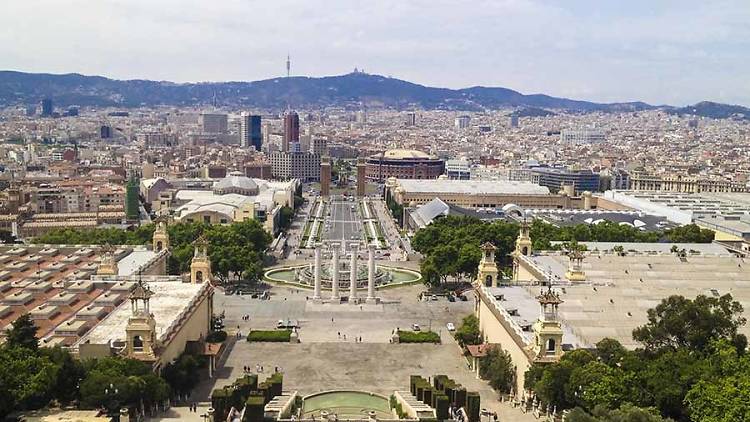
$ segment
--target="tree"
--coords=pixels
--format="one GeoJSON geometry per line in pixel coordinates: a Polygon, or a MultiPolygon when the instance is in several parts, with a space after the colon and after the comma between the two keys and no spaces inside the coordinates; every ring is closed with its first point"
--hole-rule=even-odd
{"type": "Polygon", "coordinates": [[[0,348],[0,396],[0,417],[4,417],[13,410],[37,409],[46,405],[49,401],[56,374],[56,367],[50,360],[43,356],[39,356],[33,351],[26,347],[11,346],[7,344],[0,348]]]}
{"type": "Polygon", "coordinates": [[[6,331],[6,340],[9,347],[19,347],[36,351],[38,348],[38,339],[36,335],[38,329],[31,319],[29,314],[27,313],[18,317],[12,324],[11,328],[6,331]]]}
{"type": "Polygon", "coordinates": [[[704,374],[703,379],[693,385],[686,395],[684,401],[693,420],[717,422],[724,422],[744,420],[750,420],[750,356],[737,350],[734,345],[725,340],[712,343],[711,348],[712,352],[708,358],[709,364],[709,374],[704,374]]]}
{"type": "Polygon", "coordinates": [[[282,230],[288,230],[291,226],[292,221],[294,216],[294,210],[287,206],[285,206],[280,209],[279,214],[279,225],[282,230]]]}
{"type": "Polygon", "coordinates": [[[589,414],[581,408],[575,408],[566,417],[566,422],[668,422],[672,419],[663,419],[655,408],[642,408],[636,407],[630,404],[625,404],[618,409],[614,410],[608,409],[602,406],[596,408],[591,412],[594,414],[589,414]]]}
{"type": "Polygon", "coordinates": [[[481,359],[479,363],[479,373],[481,378],[488,380],[491,387],[499,392],[508,393],[512,390],[515,373],[514,366],[510,355],[496,345],[488,349],[486,356],[481,359]]]}
{"type": "Polygon", "coordinates": [[[51,387],[51,395],[62,404],[66,405],[79,399],[79,384],[86,374],[82,362],[74,358],[70,353],[58,346],[52,348],[39,348],[40,355],[47,357],[57,368],[55,380],[51,387]]]}
{"type": "Polygon", "coordinates": [[[476,345],[482,343],[482,337],[479,328],[479,320],[473,313],[463,318],[461,326],[455,332],[454,336],[461,347],[464,347],[468,345],[476,345]]]}
{"type": "Polygon", "coordinates": [[[568,386],[572,374],[575,369],[580,368],[596,359],[595,355],[584,349],[578,349],[564,354],[559,362],[545,365],[535,364],[527,371],[525,387],[531,387],[544,403],[557,407],[559,409],[566,409],[574,407],[576,403],[570,398],[574,396],[575,391],[568,386]]]}
{"type": "Polygon", "coordinates": [[[689,225],[680,226],[672,229],[668,229],[665,233],[666,238],[671,242],[680,243],[710,243],[714,240],[715,234],[711,229],[703,229],[695,224],[687,224],[689,225]]]}
{"type": "Polygon", "coordinates": [[[738,333],[738,328],[746,324],[746,319],[742,317],[743,307],[739,302],[733,301],[730,293],[717,298],[700,295],[694,300],[675,295],[663,300],[657,307],[648,310],[648,324],[637,328],[633,332],[633,338],[643,343],[647,350],[653,351],[665,348],[669,348],[675,350],[682,347],[697,351],[704,351],[711,342],[722,338],[731,340],[737,344],[746,344],[747,340],[744,335],[738,333]]]}
{"type": "Polygon", "coordinates": [[[566,392],[567,400],[576,405],[588,409],[598,406],[603,406],[608,409],[615,408],[628,399],[627,389],[623,382],[623,372],[618,368],[609,366],[599,361],[593,361],[571,371],[570,378],[566,386],[566,392]]]}

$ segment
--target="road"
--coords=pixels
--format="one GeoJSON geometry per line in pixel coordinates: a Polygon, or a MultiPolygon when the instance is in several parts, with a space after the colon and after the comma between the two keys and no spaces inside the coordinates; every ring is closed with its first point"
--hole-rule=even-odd
{"type": "Polygon", "coordinates": [[[345,243],[347,250],[349,245],[347,243],[353,241],[362,240],[362,224],[359,217],[357,208],[358,206],[358,201],[347,201],[342,199],[342,197],[332,197],[329,205],[330,215],[326,217],[326,224],[323,237],[325,241],[339,241],[345,243]],[[351,238],[355,235],[355,239],[351,238]]]}

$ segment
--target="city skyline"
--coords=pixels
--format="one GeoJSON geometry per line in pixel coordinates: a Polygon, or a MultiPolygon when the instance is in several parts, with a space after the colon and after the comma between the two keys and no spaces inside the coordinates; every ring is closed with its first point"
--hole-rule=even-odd
{"type": "Polygon", "coordinates": [[[558,5],[543,1],[392,3],[365,4],[298,2],[251,3],[226,2],[219,5],[193,1],[188,8],[171,0],[162,0],[156,5],[142,1],[85,3],[79,0],[64,2],[11,0],[0,22],[6,30],[0,32],[0,49],[8,69],[45,73],[78,73],[124,79],[146,79],[182,82],[268,79],[284,75],[286,55],[291,53],[291,75],[320,76],[346,73],[356,68],[429,86],[459,88],[477,85],[505,87],[529,94],[535,93],[600,102],[643,101],[653,104],[689,105],[703,100],[750,105],[750,90],[740,70],[750,57],[746,22],[750,15],[750,5],[740,1],[635,3],[598,5],[583,1],[558,5]],[[50,43],[56,34],[65,34],[62,42],[50,43]],[[46,22],[30,31],[31,22],[46,22]]]}

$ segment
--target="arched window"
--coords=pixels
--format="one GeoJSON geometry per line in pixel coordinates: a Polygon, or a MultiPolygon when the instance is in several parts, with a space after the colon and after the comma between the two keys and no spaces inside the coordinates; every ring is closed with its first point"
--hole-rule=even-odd
{"type": "Polygon", "coordinates": [[[158,252],[162,250],[163,249],[163,245],[161,241],[158,241],[156,247],[156,251],[158,252]]]}
{"type": "Polygon", "coordinates": [[[546,350],[548,354],[554,354],[556,349],[556,343],[554,339],[551,338],[547,340],[547,345],[546,350]]]}
{"type": "Polygon", "coordinates": [[[492,276],[493,275],[487,275],[485,279],[485,285],[488,287],[492,287],[492,281],[493,283],[492,276]]]}
{"type": "Polygon", "coordinates": [[[522,249],[522,253],[524,256],[528,255],[528,247],[524,246],[522,249]]]}
{"type": "Polygon", "coordinates": [[[201,283],[203,280],[203,275],[202,271],[197,271],[196,274],[196,282],[201,283]]]}
{"type": "Polygon", "coordinates": [[[139,336],[134,336],[133,339],[133,349],[136,351],[142,351],[143,349],[143,339],[139,336]]]}

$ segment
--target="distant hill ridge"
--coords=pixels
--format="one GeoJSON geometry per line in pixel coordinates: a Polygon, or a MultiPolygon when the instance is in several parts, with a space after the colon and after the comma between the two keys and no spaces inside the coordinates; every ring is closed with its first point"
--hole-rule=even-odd
{"type": "Polygon", "coordinates": [[[98,76],[88,76],[77,74],[42,74],[0,70],[0,106],[23,104],[34,104],[46,97],[52,98],[58,107],[71,105],[129,107],[162,105],[181,106],[209,105],[215,100],[219,105],[238,106],[252,106],[262,108],[283,108],[288,102],[297,107],[349,106],[355,107],[362,103],[372,106],[380,105],[400,109],[418,108],[473,111],[492,110],[507,107],[567,110],[581,112],[602,111],[606,112],[647,110],[661,108],[677,113],[694,114],[709,117],[724,118],[740,115],[750,119],[750,108],[706,102],[682,108],[664,106],[656,107],[643,102],[599,103],[554,97],[542,94],[526,95],[507,88],[478,86],[462,89],[454,89],[429,87],[393,78],[359,72],[336,76],[275,78],[251,82],[218,82],[176,83],[165,81],[135,80],[116,80],[98,76]]]}

